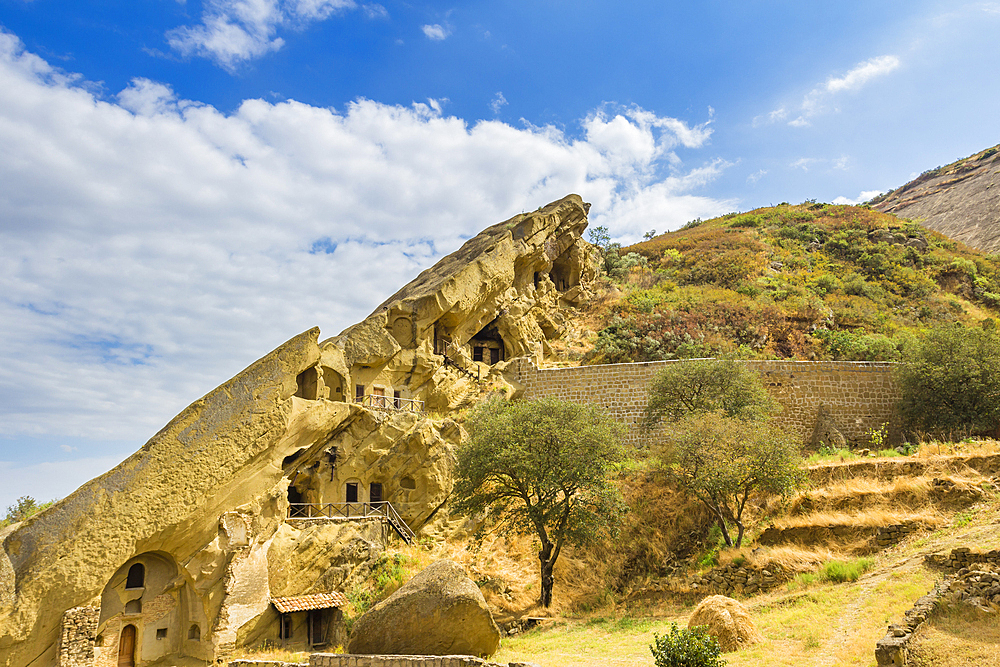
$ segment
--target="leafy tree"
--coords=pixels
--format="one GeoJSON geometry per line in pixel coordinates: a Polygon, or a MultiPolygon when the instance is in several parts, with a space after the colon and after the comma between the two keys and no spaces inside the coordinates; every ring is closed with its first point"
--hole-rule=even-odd
{"type": "Polygon", "coordinates": [[[907,356],[912,360],[898,367],[896,377],[902,396],[898,407],[907,428],[943,435],[974,433],[992,433],[1000,436],[1000,337],[993,326],[973,327],[956,324],[930,330],[913,345],[907,356]]]}
{"type": "Polygon", "coordinates": [[[663,420],[675,421],[687,414],[709,412],[720,410],[728,417],[753,420],[767,418],[777,410],[778,404],[767,391],[759,375],[744,365],[731,360],[695,360],[679,363],[667,364],[651,381],[645,419],[646,426],[651,427],[663,420]]]}
{"type": "Polygon", "coordinates": [[[501,398],[492,398],[476,406],[465,423],[470,437],[459,449],[453,508],[461,514],[486,516],[478,536],[489,529],[499,534],[535,534],[540,541],[541,605],[548,607],[552,602],[553,568],[564,544],[583,544],[616,529],[625,508],[616,486],[608,479],[611,472],[624,461],[623,427],[597,408],[551,399],[508,402],[501,398]]]}
{"type": "Polygon", "coordinates": [[[749,499],[758,494],[786,494],[798,486],[802,478],[798,448],[790,436],[767,421],[749,421],[725,415],[722,411],[690,414],[666,428],[661,460],[661,465],[671,481],[684,491],[700,500],[716,518],[727,546],[741,546],[745,530],[743,515],[749,499]],[[730,534],[730,525],[737,528],[735,544],[730,534]]]}
{"type": "Polygon", "coordinates": [[[8,507],[6,518],[0,522],[0,528],[22,521],[53,505],[55,501],[51,501],[39,504],[35,499],[29,496],[23,496],[18,499],[14,505],[8,507]]]}
{"type": "Polygon", "coordinates": [[[709,634],[704,626],[699,626],[689,629],[679,628],[676,623],[671,623],[670,633],[662,636],[654,633],[654,642],[650,647],[656,667],[724,667],[726,663],[721,656],[721,649],[717,640],[709,634]]]}

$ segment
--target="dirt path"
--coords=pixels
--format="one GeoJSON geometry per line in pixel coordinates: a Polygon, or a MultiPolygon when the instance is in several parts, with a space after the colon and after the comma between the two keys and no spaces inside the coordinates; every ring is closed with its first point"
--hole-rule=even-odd
{"type": "MultiPolygon", "coordinates": [[[[921,567],[923,562],[923,556],[916,555],[903,558],[884,568],[860,578],[855,587],[856,594],[853,601],[843,609],[836,620],[836,628],[831,636],[814,657],[812,664],[816,667],[835,667],[844,663],[842,655],[845,646],[850,645],[850,638],[858,634],[859,617],[862,611],[870,607],[874,589],[891,576],[899,572],[911,572],[921,567]]],[[[874,654],[875,645],[873,641],[871,649],[874,654]]]]}

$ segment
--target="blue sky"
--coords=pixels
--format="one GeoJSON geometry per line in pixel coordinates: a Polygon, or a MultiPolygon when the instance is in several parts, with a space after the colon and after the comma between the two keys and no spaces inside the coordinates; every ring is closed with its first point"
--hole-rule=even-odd
{"type": "Polygon", "coordinates": [[[855,201],[900,184],[920,173],[1000,142],[1000,2],[920,2],[366,2],[362,0],[149,0],[115,1],[0,0],[0,511],[25,492],[41,500],[62,495],[129,455],[179,410],[291,336],[317,324],[328,337],[363,317],[387,295],[481,228],[575,191],[593,203],[591,218],[625,243],[703,217],[785,201],[855,201]]]}

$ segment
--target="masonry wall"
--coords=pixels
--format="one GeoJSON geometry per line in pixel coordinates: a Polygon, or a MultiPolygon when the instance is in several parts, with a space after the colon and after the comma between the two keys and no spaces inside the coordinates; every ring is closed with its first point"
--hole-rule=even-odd
{"type": "MultiPolygon", "coordinates": [[[[779,423],[806,442],[811,441],[822,408],[825,423],[832,422],[847,439],[865,443],[868,429],[894,424],[894,405],[898,398],[898,391],[892,379],[892,362],[821,362],[781,361],[739,361],[759,372],[773,396],[781,403],[783,410],[778,418],[779,423]]],[[[666,365],[687,361],[666,361],[540,369],[528,358],[513,359],[507,371],[523,388],[522,398],[531,399],[549,397],[601,406],[629,427],[627,441],[631,444],[642,444],[643,434],[638,425],[642,418],[647,398],[647,387],[653,376],[666,365]]]]}
{"type": "Polygon", "coordinates": [[[71,609],[66,611],[63,616],[58,655],[58,667],[90,667],[94,658],[95,639],[100,613],[100,608],[83,606],[71,609]]]}

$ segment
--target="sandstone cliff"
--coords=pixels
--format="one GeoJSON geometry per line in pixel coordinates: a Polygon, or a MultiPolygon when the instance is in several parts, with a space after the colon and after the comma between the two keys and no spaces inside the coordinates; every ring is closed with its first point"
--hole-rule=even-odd
{"type": "Polygon", "coordinates": [[[293,634],[274,609],[273,598],[335,591],[360,573],[386,537],[358,524],[307,518],[335,507],[367,512],[388,500],[408,525],[417,530],[444,508],[450,491],[454,449],[464,436],[460,426],[440,413],[469,405],[488,391],[513,390],[501,373],[512,358],[528,355],[541,359],[566,322],[560,311],[585,299],[595,271],[591,247],[581,239],[589,206],[575,195],[490,227],[407,285],[362,322],[319,344],[317,328],[293,338],[182,412],[129,459],[43,512],[0,533],[0,666],[11,667],[65,665],[111,667],[127,652],[137,666],[184,656],[204,661],[221,660],[239,644],[293,634]],[[62,635],[66,619],[74,619],[72,631],[62,635]]]}
{"type": "Polygon", "coordinates": [[[872,207],[880,211],[915,220],[926,227],[942,233],[971,247],[990,253],[1000,251],[1000,144],[946,166],[926,172],[916,179],[872,201],[872,207]]]}

